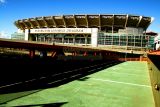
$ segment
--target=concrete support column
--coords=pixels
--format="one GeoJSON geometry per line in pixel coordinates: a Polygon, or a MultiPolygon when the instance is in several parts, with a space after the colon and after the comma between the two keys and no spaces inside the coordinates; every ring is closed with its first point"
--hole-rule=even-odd
{"type": "Polygon", "coordinates": [[[87,45],[87,41],[88,35],[84,35],[85,39],[85,45],[87,45]]]}
{"type": "Polygon", "coordinates": [[[113,49],[113,38],[114,34],[113,36],[114,32],[114,26],[112,26],[112,39],[111,44],[113,49]]]}
{"type": "Polygon", "coordinates": [[[30,58],[34,58],[35,54],[35,50],[29,50],[29,54],[30,58]]]}
{"type": "Polygon", "coordinates": [[[75,46],[75,39],[76,37],[75,36],[77,35],[73,35],[73,43],[75,46]]]}
{"type": "Polygon", "coordinates": [[[84,52],[83,56],[87,56],[87,52],[84,52]]]}
{"type": "Polygon", "coordinates": [[[55,35],[53,33],[52,39],[52,43],[55,44],[56,43],[55,39],[55,35]]]}
{"type": "Polygon", "coordinates": [[[38,36],[36,34],[36,41],[38,41],[38,36]]]}
{"type": "Polygon", "coordinates": [[[64,35],[62,38],[62,43],[64,43],[64,35]]]}
{"type": "Polygon", "coordinates": [[[128,48],[128,34],[126,37],[126,51],[128,48]]]}
{"type": "Polygon", "coordinates": [[[44,42],[46,42],[46,36],[44,36],[44,42]]]}
{"type": "Polygon", "coordinates": [[[92,47],[97,47],[98,45],[98,28],[92,28],[91,37],[91,43],[92,47]]]}
{"type": "Polygon", "coordinates": [[[29,29],[25,29],[25,41],[28,41],[29,39],[29,29]]]}
{"type": "Polygon", "coordinates": [[[73,57],[74,56],[77,56],[77,52],[72,52],[73,57]]]}

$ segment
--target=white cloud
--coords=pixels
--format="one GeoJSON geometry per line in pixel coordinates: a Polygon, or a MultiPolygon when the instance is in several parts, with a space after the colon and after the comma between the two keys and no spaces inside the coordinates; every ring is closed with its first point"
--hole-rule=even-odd
{"type": "Polygon", "coordinates": [[[0,0],[0,3],[5,3],[5,0],[0,0]]]}
{"type": "Polygon", "coordinates": [[[4,31],[0,31],[0,38],[5,38],[10,39],[10,35],[8,34],[4,31]]]}

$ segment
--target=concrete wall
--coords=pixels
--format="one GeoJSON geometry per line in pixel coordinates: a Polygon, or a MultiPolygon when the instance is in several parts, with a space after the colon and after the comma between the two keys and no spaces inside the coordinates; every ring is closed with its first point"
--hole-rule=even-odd
{"type": "Polygon", "coordinates": [[[148,65],[149,71],[151,82],[153,93],[156,107],[160,107],[160,66],[159,62],[160,60],[160,56],[158,55],[148,55],[148,65]]]}

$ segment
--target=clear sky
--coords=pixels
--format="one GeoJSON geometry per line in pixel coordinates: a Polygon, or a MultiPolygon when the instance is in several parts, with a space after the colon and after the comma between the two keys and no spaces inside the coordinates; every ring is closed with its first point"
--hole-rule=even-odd
{"type": "Polygon", "coordinates": [[[9,35],[12,33],[17,31],[17,29],[14,24],[14,20],[15,21],[19,19],[29,18],[41,16],[61,15],[72,14],[127,14],[140,15],[145,16],[154,17],[154,20],[147,30],[150,30],[156,32],[160,32],[160,0],[0,0],[0,32],[3,32],[8,34],[9,35]]]}

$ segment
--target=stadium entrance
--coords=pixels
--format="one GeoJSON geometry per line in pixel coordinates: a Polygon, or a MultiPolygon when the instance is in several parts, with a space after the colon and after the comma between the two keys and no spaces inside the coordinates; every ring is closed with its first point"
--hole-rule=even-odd
{"type": "Polygon", "coordinates": [[[68,44],[72,44],[76,45],[74,44],[86,45],[90,45],[94,47],[97,47],[97,42],[98,28],[43,28],[41,29],[29,29],[31,30],[27,29],[25,31],[25,40],[38,41],[42,42],[57,43],[68,44]]]}

